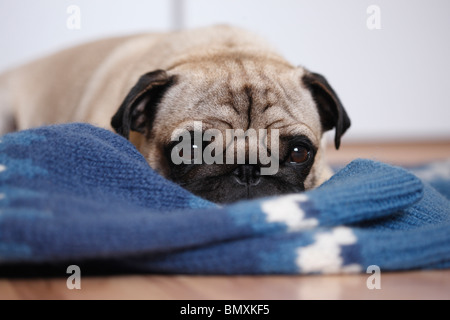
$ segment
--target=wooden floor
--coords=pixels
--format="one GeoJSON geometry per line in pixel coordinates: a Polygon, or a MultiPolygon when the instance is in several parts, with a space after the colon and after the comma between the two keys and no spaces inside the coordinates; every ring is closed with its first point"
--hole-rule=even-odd
{"type": "MultiPolygon", "coordinates": [[[[316,276],[181,276],[140,275],[81,277],[81,290],[69,290],[66,285],[66,274],[58,278],[10,279],[0,278],[0,299],[164,299],[168,300],[189,299],[231,299],[235,300],[260,299],[281,299],[285,300],[302,299],[450,299],[450,270],[436,271],[397,272],[393,273],[382,272],[380,279],[381,289],[368,289],[367,280],[372,274],[316,276]]],[[[356,158],[367,158],[395,164],[412,165],[423,163],[432,160],[450,158],[450,140],[441,142],[348,144],[342,146],[340,151],[335,151],[330,148],[329,161],[333,164],[345,164],[356,158]]]]}
{"type": "Polygon", "coordinates": [[[170,300],[207,300],[211,299],[228,300],[277,300],[318,299],[450,299],[450,271],[431,271],[427,272],[381,273],[380,282],[380,289],[368,289],[367,282],[370,274],[352,275],[310,276],[178,276],[126,276],[82,278],[80,290],[75,289],[71,290],[67,289],[65,278],[22,280],[0,280],[0,299],[147,299],[170,300]]]}
{"type": "Polygon", "coordinates": [[[397,165],[417,165],[434,160],[450,159],[450,140],[445,141],[401,142],[380,143],[380,142],[343,144],[339,150],[335,150],[333,146],[329,146],[327,152],[327,156],[330,163],[337,164],[345,164],[354,159],[359,158],[363,158],[381,161],[397,165]]]}

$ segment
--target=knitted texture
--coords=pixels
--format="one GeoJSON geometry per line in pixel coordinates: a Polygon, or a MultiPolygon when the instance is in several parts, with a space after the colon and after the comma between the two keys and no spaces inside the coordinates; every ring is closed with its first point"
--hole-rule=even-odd
{"type": "Polygon", "coordinates": [[[51,126],[9,134],[0,138],[0,266],[36,266],[48,264],[64,265],[90,263],[111,271],[198,274],[295,274],[361,272],[371,265],[377,265],[383,270],[448,268],[450,264],[450,208],[448,196],[450,162],[445,161],[415,168],[405,169],[374,161],[358,159],[347,165],[319,188],[302,193],[239,202],[223,206],[218,206],[193,195],[179,186],[163,178],[150,168],[141,154],[125,139],[111,132],[85,124],[68,124],[51,126]]]}

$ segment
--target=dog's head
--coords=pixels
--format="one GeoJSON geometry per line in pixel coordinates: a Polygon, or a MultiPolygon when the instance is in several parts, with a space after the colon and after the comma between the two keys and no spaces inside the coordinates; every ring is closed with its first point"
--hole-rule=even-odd
{"type": "Polygon", "coordinates": [[[129,92],[111,122],[112,126],[118,133],[131,140],[145,157],[152,168],[195,194],[214,202],[223,203],[239,200],[301,191],[315,187],[324,181],[326,166],[323,159],[322,136],[325,131],[335,129],[335,147],[339,148],[341,138],[350,125],[350,120],[338,97],[324,77],[300,67],[294,68],[282,60],[231,55],[181,63],[167,70],[158,70],[144,74],[129,92]]]}

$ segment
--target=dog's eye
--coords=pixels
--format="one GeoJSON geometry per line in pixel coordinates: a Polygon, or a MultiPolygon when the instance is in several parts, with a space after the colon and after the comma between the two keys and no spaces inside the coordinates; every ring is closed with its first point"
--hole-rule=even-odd
{"type": "Polygon", "coordinates": [[[303,163],[309,160],[310,156],[310,151],[306,148],[302,146],[295,146],[290,150],[289,161],[291,163],[303,163]]]}
{"type": "Polygon", "coordinates": [[[188,159],[186,154],[186,157],[184,154],[184,149],[180,149],[179,154],[180,157],[182,158],[186,158],[188,160],[193,160],[196,156],[198,152],[200,152],[199,146],[195,144],[191,144],[190,156],[188,159]]]}

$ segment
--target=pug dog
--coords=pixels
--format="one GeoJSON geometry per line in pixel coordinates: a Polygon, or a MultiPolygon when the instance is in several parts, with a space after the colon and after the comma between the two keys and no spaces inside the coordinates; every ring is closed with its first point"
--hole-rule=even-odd
{"type": "MultiPolygon", "coordinates": [[[[333,128],[335,148],[339,148],[342,136],[350,126],[350,120],[338,96],[324,77],[287,61],[262,39],[252,33],[231,26],[214,26],[199,29],[157,34],[141,34],[100,40],[70,48],[11,70],[0,76],[0,133],[57,123],[84,122],[109,129],[130,140],[142,154],[153,169],[196,195],[217,203],[227,203],[239,200],[299,192],[317,187],[329,178],[332,173],[325,159],[323,134],[333,128]],[[244,138],[244,149],[248,153],[239,161],[222,163],[180,162],[174,161],[174,155],[186,158],[187,151],[175,149],[181,140],[174,132],[186,132],[192,135],[204,133],[212,128],[224,138],[229,130],[268,132],[265,143],[259,143],[254,150],[244,138]],[[277,162],[276,172],[261,174],[268,165],[255,156],[255,150],[265,148],[272,160],[277,162]]],[[[204,139],[188,142],[193,154],[204,151],[212,142],[216,143],[215,155],[235,155],[225,152],[231,141],[218,145],[220,138],[204,139]]]]}

